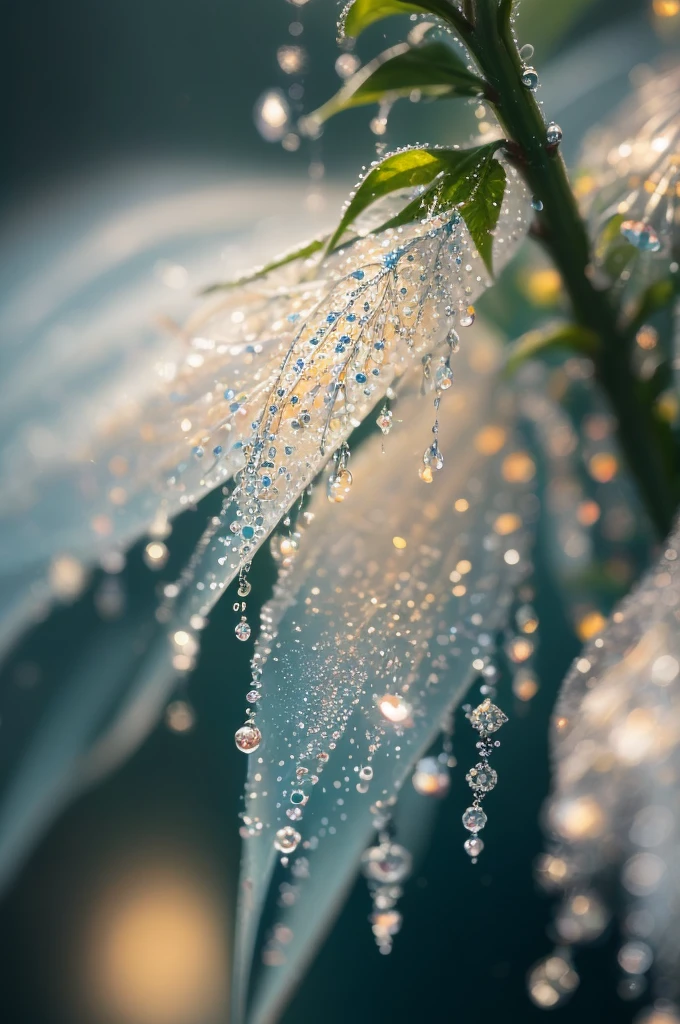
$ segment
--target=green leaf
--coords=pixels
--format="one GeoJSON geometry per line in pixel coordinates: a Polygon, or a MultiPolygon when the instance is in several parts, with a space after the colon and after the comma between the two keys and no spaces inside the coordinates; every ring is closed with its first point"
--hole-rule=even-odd
{"type": "Polygon", "coordinates": [[[219,282],[205,288],[200,294],[206,295],[222,290],[226,290],[250,283],[263,277],[273,271],[293,262],[308,258],[323,249],[329,236],[320,236],[275,259],[262,267],[256,269],[240,278],[227,282],[219,282]]]}
{"type": "Polygon", "coordinates": [[[594,357],[599,347],[599,338],[594,332],[575,324],[563,323],[541,330],[536,330],[528,332],[508,347],[505,359],[505,374],[511,376],[528,360],[542,357],[557,350],[565,349],[585,356],[594,357]]]}
{"type": "Polygon", "coordinates": [[[355,74],[331,99],[312,114],[311,118],[322,123],[341,111],[372,103],[378,103],[387,97],[407,96],[416,89],[425,95],[437,98],[466,97],[484,95],[485,82],[467,70],[459,57],[451,47],[441,42],[432,42],[416,48],[403,44],[390,48],[355,74]]]}
{"type": "Polygon", "coordinates": [[[356,38],[370,25],[391,16],[402,14],[433,14],[440,17],[459,30],[465,27],[466,23],[461,13],[447,0],[420,0],[420,2],[402,2],[402,0],[355,0],[344,9],[340,19],[339,28],[341,37],[349,37],[356,38]]]}
{"type": "Polygon", "coordinates": [[[660,311],[668,307],[675,298],[680,288],[680,279],[677,275],[654,282],[643,292],[638,305],[631,317],[631,327],[635,332],[645,325],[648,319],[660,311]]]}
{"type": "Polygon", "coordinates": [[[477,185],[469,198],[460,209],[473,241],[488,270],[492,272],[493,233],[499,218],[506,182],[506,175],[503,166],[489,155],[481,166],[477,185]]]}
{"type": "Polygon", "coordinates": [[[335,247],[344,233],[360,214],[377,200],[398,190],[425,184],[432,186],[410,202],[396,215],[375,230],[384,230],[426,218],[435,207],[440,212],[458,206],[479,251],[490,270],[491,235],[499,216],[505,180],[503,168],[493,157],[500,143],[494,142],[474,149],[413,149],[391,155],[370,171],[355,193],[328,245],[329,250],[335,247]]]}

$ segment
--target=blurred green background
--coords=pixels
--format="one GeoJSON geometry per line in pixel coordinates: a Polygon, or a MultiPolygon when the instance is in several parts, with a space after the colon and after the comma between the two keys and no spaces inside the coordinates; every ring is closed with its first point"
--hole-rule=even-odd
{"type": "MultiPolygon", "coordinates": [[[[233,745],[247,683],[249,648],[234,641],[231,602],[226,598],[215,610],[186,698],[193,710],[193,727],[181,733],[162,723],[123,768],[75,801],[51,828],[0,903],[0,1020],[13,1024],[210,1024],[227,1020],[228,967],[239,852],[238,818],[245,764],[233,745]]],[[[14,219],[63,183],[136,167],[211,166],[231,175],[244,170],[304,176],[309,158],[325,160],[328,176],[351,186],[359,165],[372,158],[374,142],[363,110],[330,127],[317,149],[290,154],[261,140],[253,126],[252,107],[263,89],[284,84],[274,56],[300,11],[284,0],[120,0],[112,6],[85,0],[15,0],[4,11],[6,128],[0,178],[4,211],[14,219]]],[[[516,708],[506,689],[499,702],[513,711],[496,763],[501,783],[494,795],[483,860],[473,869],[462,849],[460,818],[468,790],[461,771],[454,772],[449,796],[441,805],[428,853],[411,880],[401,905],[406,921],[389,958],[377,954],[367,919],[371,903],[361,882],[283,1019],[288,1024],[430,1020],[531,1022],[544,1017],[525,996],[525,971],[549,950],[550,901],[536,891],[531,865],[543,846],[538,817],[548,788],[547,723],[556,688],[578,646],[539,558],[537,609],[551,640],[540,648],[537,667],[542,687],[530,705],[516,708]]],[[[543,98],[551,117],[559,102],[566,152],[573,154],[582,131],[621,96],[630,65],[650,58],[661,46],[648,3],[641,0],[524,0],[519,21],[521,41],[536,45],[535,62],[545,77],[543,98]]],[[[59,612],[22,642],[0,679],[29,703],[45,669],[58,673],[60,660],[92,620],[91,598],[85,597],[74,609],[59,612]]],[[[611,931],[601,943],[578,957],[582,985],[570,1005],[552,1012],[557,1022],[629,1022],[638,1009],[617,999],[616,938],[611,931]]],[[[310,110],[337,88],[334,2],[313,0],[304,9],[303,43],[311,55],[304,105],[310,110]]],[[[446,139],[455,129],[453,107],[402,105],[390,127],[389,142],[446,139]]],[[[169,581],[182,564],[210,508],[210,500],[181,520],[171,538],[172,560],[161,575],[169,581]]],[[[138,546],[123,576],[126,591],[134,596],[150,586],[138,546]]],[[[254,595],[266,598],[274,567],[266,554],[256,563],[254,595]]],[[[462,720],[457,730],[456,753],[463,766],[472,755],[474,741],[462,720]]],[[[382,27],[367,34],[360,51],[367,58],[384,43],[382,27]]]]}

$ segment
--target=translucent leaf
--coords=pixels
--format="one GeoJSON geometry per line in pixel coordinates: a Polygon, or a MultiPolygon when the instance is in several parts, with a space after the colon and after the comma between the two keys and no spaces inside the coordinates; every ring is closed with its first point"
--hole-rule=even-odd
{"type": "Polygon", "coordinates": [[[462,21],[461,11],[448,0],[419,0],[419,2],[403,2],[403,0],[351,0],[344,9],[340,17],[339,28],[341,36],[356,38],[368,27],[378,21],[399,14],[433,14],[442,18],[450,24],[460,25],[462,21]]]}
{"type": "Polygon", "coordinates": [[[573,352],[593,358],[597,351],[599,340],[595,334],[580,326],[568,323],[551,325],[545,328],[528,332],[508,347],[505,360],[506,372],[510,375],[514,373],[528,360],[538,358],[556,351],[573,352]]]}
{"type": "Polygon", "coordinates": [[[401,44],[391,48],[372,61],[350,78],[337,94],[309,116],[321,124],[340,112],[352,108],[408,95],[416,89],[426,96],[440,98],[480,96],[485,92],[485,82],[467,70],[460,58],[451,47],[441,42],[431,42],[418,47],[401,44]]]}
{"type": "Polygon", "coordinates": [[[251,758],[243,831],[246,838],[242,873],[234,1020],[255,1023],[272,1020],[313,953],[354,876],[357,860],[372,834],[375,813],[387,812],[415,760],[432,744],[446,713],[460,698],[476,675],[475,656],[493,651],[495,632],[505,624],[513,587],[526,562],[523,526],[532,515],[523,484],[514,469],[527,455],[515,452],[508,426],[513,405],[480,370],[480,358],[489,366],[487,348],[477,336],[469,349],[470,366],[461,355],[454,361],[460,373],[450,398],[443,399],[439,439],[447,464],[430,486],[418,483],[418,468],[432,423],[429,406],[414,396],[399,402],[394,415],[402,423],[384,442],[375,438],[351,461],[355,484],[343,504],[331,506],[318,492],[309,510],[314,518],[302,537],[299,551],[264,614],[254,665],[264,662],[261,699],[256,721],[264,739],[251,758]],[[286,869],[277,866],[276,833],[287,827],[301,837],[286,869]],[[501,536],[495,526],[506,513],[513,534],[501,536]],[[362,784],[357,771],[366,764],[374,769],[371,782],[362,784]],[[297,788],[309,799],[300,808],[290,796],[297,788]],[[264,945],[257,936],[264,920],[264,945]]]}
{"type": "Polygon", "coordinates": [[[680,76],[676,67],[648,72],[635,91],[616,113],[609,124],[599,126],[586,138],[581,159],[581,179],[576,185],[596,243],[597,263],[631,302],[650,284],[668,276],[670,264],[674,261],[678,238],[678,190],[680,175],[677,154],[680,137],[680,118],[677,113],[680,90],[680,76]]]}
{"type": "MultiPolygon", "coordinates": [[[[340,222],[329,243],[329,250],[334,247],[361,213],[378,200],[397,191],[422,185],[434,185],[411,202],[400,212],[382,225],[382,229],[392,228],[427,218],[434,213],[444,212],[457,204],[469,204],[469,210],[476,210],[478,205],[474,200],[478,193],[481,201],[488,180],[492,183],[493,166],[498,163],[493,158],[498,146],[496,142],[468,150],[450,149],[407,149],[391,154],[370,170],[359,184],[352,198],[346,207],[340,222]]],[[[494,198],[498,200],[495,218],[488,228],[494,227],[501,209],[503,188],[498,196],[494,190],[494,198]]],[[[478,244],[479,231],[473,241],[478,244]]]]}
{"type": "MultiPolygon", "coordinates": [[[[13,269],[1,280],[0,469],[0,648],[5,648],[33,615],[43,615],[53,599],[73,600],[93,563],[114,555],[148,529],[163,531],[167,520],[230,477],[241,461],[231,448],[219,459],[211,452],[226,433],[237,437],[245,416],[231,414],[225,390],[257,396],[258,377],[277,342],[275,332],[250,353],[236,323],[226,344],[218,339],[208,347],[201,338],[201,315],[185,324],[200,284],[219,267],[239,267],[315,224],[304,210],[304,187],[236,181],[226,186],[196,171],[189,182],[176,173],[168,183],[155,169],[152,180],[133,176],[113,193],[110,184],[80,193],[77,212],[48,211],[37,242],[28,223],[6,245],[3,264],[13,269]],[[290,207],[299,209],[295,227],[291,227],[290,207]],[[258,228],[260,217],[268,217],[266,232],[258,228]],[[205,447],[204,459],[193,454],[198,445],[205,447]]],[[[274,313],[272,297],[240,291],[238,309],[252,314],[266,306],[274,313]]]]}
{"type": "Polygon", "coordinates": [[[204,289],[202,294],[207,295],[219,291],[240,287],[252,283],[276,270],[286,266],[291,263],[307,259],[322,250],[327,244],[328,236],[322,236],[295,248],[265,264],[261,267],[245,275],[228,282],[214,284],[204,289]]]}
{"type": "Polygon", "coordinates": [[[633,592],[618,606],[605,628],[599,632],[577,660],[563,684],[553,723],[554,786],[547,815],[554,845],[541,864],[541,876],[548,886],[566,891],[557,915],[556,931],[567,943],[592,941],[601,933],[615,906],[620,909],[623,938],[619,959],[631,985],[654,964],[654,976],[662,991],[666,983],[674,984],[680,947],[680,872],[677,855],[680,838],[680,801],[677,781],[680,768],[680,589],[680,536],[677,532],[667,541],[664,555],[633,592]],[[619,892],[611,893],[612,872],[618,881],[619,892]]]}
{"type": "MultiPolygon", "coordinates": [[[[417,227],[374,234],[328,257],[319,268],[325,278],[287,291],[281,289],[251,317],[245,312],[237,330],[247,332],[250,345],[257,349],[260,341],[274,352],[259,378],[261,385],[244,398],[243,420],[250,421],[250,435],[233,443],[229,452],[241,455],[243,468],[220,516],[213,519],[186,575],[172,620],[183,630],[193,615],[204,618],[220,595],[334,453],[416,358],[427,357],[442,343],[458,317],[463,325],[473,321],[469,305],[487,284],[480,258],[456,212],[432,218],[417,227]]],[[[524,223],[526,195],[515,181],[503,205],[502,233],[496,232],[494,243],[500,261],[508,259],[524,223]]],[[[201,324],[201,336],[208,345],[233,333],[235,306],[223,307],[201,324]]]]}

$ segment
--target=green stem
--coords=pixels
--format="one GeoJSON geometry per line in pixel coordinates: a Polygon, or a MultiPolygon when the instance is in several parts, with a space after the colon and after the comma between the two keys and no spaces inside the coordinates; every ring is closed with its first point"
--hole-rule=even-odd
{"type": "Polygon", "coordinates": [[[595,361],[597,379],[607,395],[618,421],[619,441],[653,523],[660,537],[666,536],[670,528],[676,502],[656,438],[655,422],[651,408],[640,401],[631,369],[632,337],[618,327],[616,312],[608,292],[595,288],[589,277],[591,265],[590,242],[576,203],[558,147],[547,145],[545,123],[532,93],[522,82],[522,65],[510,30],[506,3],[499,7],[498,0],[474,0],[474,26],[466,41],[491,88],[493,105],[504,132],[512,144],[510,155],[532,193],[543,205],[535,233],[544,245],[561,274],[578,322],[600,338],[599,355],[595,361]]]}

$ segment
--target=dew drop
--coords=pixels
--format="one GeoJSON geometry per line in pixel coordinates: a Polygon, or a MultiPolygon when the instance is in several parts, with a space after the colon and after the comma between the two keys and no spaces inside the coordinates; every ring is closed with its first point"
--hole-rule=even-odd
{"type": "Polygon", "coordinates": [[[235,743],[237,747],[241,752],[249,754],[255,752],[260,745],[262,737],[260,731],[255,725],[249,724],[244,724],[235,732],[235,743]]]}

